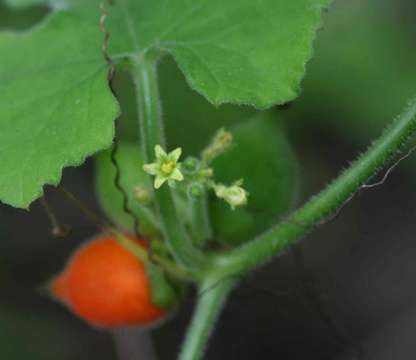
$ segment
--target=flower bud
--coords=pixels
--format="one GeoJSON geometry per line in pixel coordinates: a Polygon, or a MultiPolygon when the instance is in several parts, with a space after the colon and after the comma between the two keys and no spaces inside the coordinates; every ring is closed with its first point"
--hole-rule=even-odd
{"type": "Polygon", "coordinates": [[[209,163],[217,157],[227,151],[231,146],[233,141],[233,137],[231,133],[227,131],[222,127],[215,135],[210,145],[203,151],[202,155],[202,159],[207,163],[209,163]]]}
{"type": "Polygon", "coordinates": [[[191,173],[193,173],[197,171],[199,167],[199,160],[193,157],[188,157],[182,164],[182,168],[184,172],[191,173]]]}
{"type": "Polygon", "coordinates": [[[204,188],[201,184],[197,183],[192,183],[188,188],[188,194],[190,198],[195,199],[199,198],[203,194],[204,188]]]}
{"type": "Polygon", "coordinates": [[[142,205],[145,206],[149,206],[152,202],[152,197],[150,191],[143,186],[141,185],[139,185],[134,188],[134,196],[137,201],[142,205]]]}
{"type": "Polygon", "coordinates": [[[217,197],[223,199],[230,205],[233,210],[237,207],[243,206],[247,204],[248,193],[245,189],[240,186],[242,182],[237,182],[232,185],[228,187],[221,184],[213,186],[217,197]]]}

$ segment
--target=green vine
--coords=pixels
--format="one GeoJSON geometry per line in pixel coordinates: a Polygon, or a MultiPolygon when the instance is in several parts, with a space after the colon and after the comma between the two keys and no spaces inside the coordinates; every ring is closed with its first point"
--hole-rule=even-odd
{"type": "Polygon", "coordinates": [[[228,295],[236,283],[236,279],[231,277],[225,278],[220,278],[207,276],[201,282],[198,288],[198,302],[179,357],[180,360],[193,360],[202,358],[209,338],[214,328],[220,312],[223,307],[228,295]]]}
{"type": "Polygon", "coordinates": [[[340,210],[354,195],[359,190],[366,187],[366,183],[371,179],[397,154],[401,151],[416,130],[416,99],[409,103],[407,108],[391,125],[386,128],[380,138],[373,143],[366,152],[357,159],[320,193],[298,210],[293,213],[287,220],[271,229],[250,242],[228,254],[216,258],[215,265],[225,269],[229,273],[245,273],[268,261],[295,241],[303,237],[315,227],[325,222],[340,210]]]}

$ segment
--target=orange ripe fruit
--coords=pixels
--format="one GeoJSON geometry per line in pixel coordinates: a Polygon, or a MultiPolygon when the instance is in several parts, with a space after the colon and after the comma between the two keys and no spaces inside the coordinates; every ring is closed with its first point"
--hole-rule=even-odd
{"type": "Polygon", "coordinates": [[[71,311],[92,325],[103,327],[122,327],[136,325],[146,325],[162,318],[167,314],[166,310],[152,303],[151,296],[150,282],[146,273],[144,264],[136,257],[118,244],[116,240],[110,237],[98,237],[77,250],[61,273],[53,279],[50,285],[50,290],[54,296],[68,306],[71,311]]]}

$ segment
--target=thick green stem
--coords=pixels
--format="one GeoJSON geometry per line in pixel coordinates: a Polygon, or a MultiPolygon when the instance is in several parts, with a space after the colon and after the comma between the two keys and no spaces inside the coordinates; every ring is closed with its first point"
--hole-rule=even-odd
{"type": "Polygon", "coordinates": [[[180,353],[179,360],[198,360],[202,358],[210,336],[229,293],[235,284],[236,279],[230,277],[225,279],[216,277],[208,277],[200,284],[198,296],[198,302],[182,348],[180,353]]]}
{"type": "MultiPolygon", "coordinates": [[[[149,163],[154,161],[155,155],[154,151],[155,145],[160,145],[166,149],[166,144],[164,134],[162,116],[158,86],[156,68],[156,61],[153,59],[141,59],[132,65],[132,73],[136,86],[136,94],[138,101],[140,123],[141,139],[145,161],[149,163]]],[[[183,223],[178,215],[175,204],[173,200],[172,192],[167,183],[155,192],[155,199],[157,206],[157,210],[162,224],[163,232],[165,238],[169,249],[175,258],[182,264],[192,267],[197,267],[202,266],[204,259],[201,253],[194,248],[184,228],[183,223]]]]}
{"type": "Polygon", "coordinates": [[[222,267],[224,274],[240,274],[251,270],[268,261],[296,240],[301,238],[316,226],[325,221],[334,214],[359,190],[395,155],[399,152],[416,130],[416,98],[403,113],[387,128],[379,139],[373,143],[367,151],[350,165],[342,174],[325,189],[292,215],[287,220],[261,235],[250,243],[246,244],[230,253],[217,257],[215,267],[222,267]]]}

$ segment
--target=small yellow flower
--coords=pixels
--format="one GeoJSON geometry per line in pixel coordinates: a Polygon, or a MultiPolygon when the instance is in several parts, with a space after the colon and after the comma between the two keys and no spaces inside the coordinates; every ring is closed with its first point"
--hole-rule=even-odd
{"type": "Polygon", "coordinates": [[[180,163],[178,161],[180,157],[182,152],[182,148],[177,148],[170,153],[166,153],[160,145],[156,145],[155,148],[156,161],[153,163],[143,165],[143,170],[149,174],[155,176],[154,185],[156,189],[160,188],[166,181],[183,181],[183,176],[179,168],[180,163]]]}

